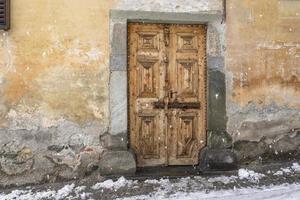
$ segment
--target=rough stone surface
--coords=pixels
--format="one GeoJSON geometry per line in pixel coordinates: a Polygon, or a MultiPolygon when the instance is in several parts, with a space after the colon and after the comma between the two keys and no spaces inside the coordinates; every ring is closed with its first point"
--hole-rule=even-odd
{"type": "Polygon", "coordinates": [[[269,147],[263,142],[257,142],[243,141],[239,141],[235,143],[234,144],[234,148],[238,159],[240,163],[247,163],[256,160],[261,160],[261,157],[264,153],[269,152],[269,147]]]}
{"type": "Polygon", "coordinates": [[[288,161],[294,159],[300,159],[300,134],[299,129],[293,133],[279,136],[281,137],[271,139],[266,137],[261,139],[259,142],[251,141],[238,141],[233,144],[234,149],[240,163],[247,163],[255,161],[264,162],[269,162],[275,160],[284,161],[288,161]]]}
{"type": "Polygon", "coordinates": [[[296,14],[300,8],[300,1],[284,1],[262,0],[257,2],[245,0],[227,0],[226,41],[226,69],[225,73],[226,81],[226,92],[227,100],[226,110],[228,118],[227,130],[233,138],[234,146],[239,159],[246,162],[250,162],[254,160],[262,160],[260,161],[279,159],[290,159],[298,154],[300,142],[295,135],[296,130],[300,128],[300,81],[299,60],[300,56],[299,45],[299,35],[300,25],[298,22],[300,17],[296,14]],[[272,12],[275,10],[279,12],[272,12]]]}
{"type": "Polygon", "coordinates": [[[102,138],[100,139],[103,147],[108,150],[126,150],[128,149],[127,145],[128,146],[127,134],[120,134],[116,135],[106,134],[100,137],[102,138]]]}
{"type": "Polygon", "coordinates": [[[219,170],[224,171],[229,170],[233,170],[237,168],[237,158],[235,154],[232,150],[224,149],[211,149],[207,148],[203,150],[202,151],[200,157],[200,163],[199,167],[201,171],[212,170],[219,170]]]}
{"type": "Polygon", "coordinates": [[[107,151],[103,156],[99,162],[99,169],[100,175],[108,175],[115,174],[119,175],[126,174],[134,174],[136,170],[136,162],[134,158],[134,155],[129,151],[107,151]]]}
{"type": "Polygon", "coordinates": [[[207,145],[209,148],[216,149],[226,149],[231,148],[233,144],[231,136],[225,131],[219,131],[213,130],[215,131],[209,131],[207,134],[208,138],[207,139],[207,145]]]}
{"type": "Polygon", "coordinates": [[[22,145],[18,144],[15,142],[11,142],[7,144],[2,146],[0,150],[0,170],[6,174],[7,175],[19,175],[28,171],[32,168],[34,162],[33,153],[31,149],[22,145]]]}
{"type": "Polygon", "coordinates": [[[295,130],[299,129],[300,127],[299,123],[300,119],[300,109],[290,109],[286,107],[281,107],[275,104],[272,104],[268,106],[258,107],[254,103],[250,103],[249,105],[243,108],[239,107],[233,107],[229,108],[235,113],[228,116],[227,130],[231,134],[235,141],[241,140],[244,141],[254,141],[258,142],[264,137],[272,139],[278,138],[291,133],[295,130]]]}

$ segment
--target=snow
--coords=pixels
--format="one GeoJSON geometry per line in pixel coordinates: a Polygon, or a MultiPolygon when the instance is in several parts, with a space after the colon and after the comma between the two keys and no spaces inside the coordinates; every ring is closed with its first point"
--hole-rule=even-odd
{"type": "Polygon", "coordinates": [[[143,195],[125,198],[120,198],[117,200],[180,200],[196,200],[203,199],[208,200],[212,199],[217,200],[266,200],[299,200],[300,194],[300,184],[283,184],[285,185],[273,186],[269,187],[247,188],[227,190],[212,191],[190,192],[192,193],[182,192],[177,192],[169,196],[161,190],[155,193],[147,195],[143,195]]]}
{"type": "Polygon", "coordinates": [[[220,176],[218,177],[210,178],[209,177],[208,182],[212,183],[219,182],[226,184],[232,183],[235,182],[238,177],[236,176],[229,176],[231,177],[225,176],[220,176]]]}
{"type": "Polygon", "coordinates": [[[105,188],[108,189],[112,189],[117,190],[121,188],[122,187],[126,187],[124,186],[130,187],[137,183],[137,181],[128,180],[123,177],[121,177],[116,181],[114,183],[114,181],[110,179],[103,182],[98,183],[93,186],[92,185],[92,189],[97,190],[105,188]]]}
{"type": "Polygon", "coordinates": [[[169,184],[169,179],[162,179],[158,180],[154,179],[150,180],[148,179],[144,181],[144,183],[149,184],[157,184],[162,185],[169,184]]]}
{"type": "MultiPolygon", "coordinates": [[[[151,190],[145,193],[134,193],[137,194],[143,194],[138,196],[131,196],[124,198],[119,198],[119,200],[173,200],[196,200],[200,199],[229,200],[237,200],[241,199],[246,200],[296,200],[300,200],[300,183],[263,186],[258,186],[258,182],[268,174],[268,176],[279,176],[286,175],[290,177],[297,175],[300,171],[300,164],[295,162],[288,167],[283,167],[276,171],[268,170],[265,174],[259,173],[249,169],[242,168],[238,170],[238,175],[226,176],[216,176],[207,178],[200,176],[171,179],[163,178],[158,180],[154,179],[150,179],[143,181],[131,180],[121,177],[115,181],[110,179],[94,184],[77,186],[73,183],[67,184],[56,190],[44,188],[37,191],[30,187],[10,191],[10,193],[0,193],[0,200],[37,200],[52,199],[56,200],[73,199],[92,199],[96,193],[101,195],[105,192],[109,192],[118,193],[118,190],[123,189],[130,191],[135,188],[135,189],[143,191],[143,187],[152,188],[151,190]],[[239,188],[241,183],[252,183],[251,186],[239,188]],[[216,189],[219,183],[227,186],[216,189]],[[228,188],[221,190],[221,188],[228,188]]],[[[126,194],[131,195],[130,192],[126,194]]]]}
{"type": "Polygon", "coordinates": [[[209,177],[208,182],[212,183],[219,182],[226,184],[233,183],[237,181],[238,179],[256,183],[256,182],[260,182],[258,181],[266,175],[259,173],[258,173],[248,169],[244,169],[242,168],[238,170],[238,176],[221,176],[210,178],[209,177]]]}
{"type": "MultiPolygon", "coordinates": [[[[300,194],[300,184],[282,184],[284,185],[272,186],[267,186],[252,188],[247,188],[224,190],[199,191],[197,192],[183,192],[179,190],[173,194],[169,195],[169,188],[163,189],[163,185],[155,192],[146,195],[142,195],[124,198],[120,198],[117,200],[179,200],[193,200],[204,199],[208,200],[212,199],[217,200],[241,200],[239,199],[248,200],[263,200],[267,199],[271,200],[299,200],[300,194]]],[[[68,199],[73,199],[77,198],[84,199],[88,199],[90,194],[84,192],[78,195],[72,197],[68,196],[72,190],[80,190],[85,188],[83,187],[74,188],[73,184],[64,187],[57,192],[53,191],[46,191],[34,193],[30,192],[32,191],[15,190],[10,193],[6,195],[0,194],[0,200],[11,200],[15,199],[22,200],[32,200],[53,199],[57,200],[68,199]]],[[[167,178],[159,181],[155,183],[168,183],[167,178]]]]}
{"type": "Polygon", "coordinates": [[[291,169],[287,168],[282,168],[282,171],[287,174],[292,173],[291,169]]]}
{"type": "Polygon", "coordinates": [[[38,200],[49,199],[62,200],[66,199],[75,189],[76,195],[76,197],[80,197],[78,196],[82,195],[86,193],[79,194],[79,191],[83,189],[82,187],[76,187],[76,189],[74,184],[69,184],[67,185],[66,185],[57,191],[51,190],[36,192],[31,191],[33,190],[15,190],[8,194],[4,194],[0,193],[0,200],[16,200],[14,199],[21,200],[38,200]]]}
{"type": "Polygon", "coordinates": [[[69,195],[71,193],[75,186],[74,184],[70,184],[72,185],[67,185],[62,188],[63,189],[58,190],[58,191],[56,195],[57,198],[59,199],[63,199],[69,195]]]}
{"type": "Polygon", "coordinates": [[[280,176],[286,174],[290,174],[299,173],[300,171],[300,165],[297,163],[293,163],[291,167],[282,168],[274,173],[273,175],[278,176],[280,176]]]}
{"type": "Polygon", "coordinates": [[[250,181],[251,182],[258,182],[260,178],[264,177],[266,175],[258,173],[257,173],[251,170],[245,169],[239,169],[238,174],[239,178],[242,179],[246,179],[250,181]]]}
{"type": "Polygon", "coordinates": [[[300,172],[300,165],[297,163],[293,163],[292,167],[291,168],[296,172],[300,172]]]}
{"type": "Polygon", "coordinates": [[[280,170],[276,172],[273,174],[276,176],[282,176],[283,175],[283,171],[280,170]]]}

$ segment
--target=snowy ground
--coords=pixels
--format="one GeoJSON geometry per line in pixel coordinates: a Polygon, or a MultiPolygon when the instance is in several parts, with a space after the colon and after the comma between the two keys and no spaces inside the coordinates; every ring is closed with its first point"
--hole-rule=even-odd
{"type": "Polygon", "coordinates": [[[226,176],[222,175],[203,175],[188,177],[170,179],[168,178],[140,180],[127,179],[123,177],[115,180],[110,179],[101,181],[87,181],[83,182],[77,181],[67,183],[47,184],[39,186],[20,188],[13,188],[0,191],[0,200],[36,200],[53,199],[57,200],[72,199],[99,199],[138,200],[165,200],[169,199],[174,200],[222,199],[223,200],[261,200],[265,199],[280,200],[300,200],[300,166],[298,162],[286,164],[280,164],[257,167],[240,168],[235,174],[226,176]]]}

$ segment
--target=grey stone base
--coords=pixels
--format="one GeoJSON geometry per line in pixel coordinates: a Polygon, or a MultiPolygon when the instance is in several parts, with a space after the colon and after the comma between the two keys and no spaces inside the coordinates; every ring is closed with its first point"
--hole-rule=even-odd
{"type": "Polygon", "coordinates": [[[132,152],[128,151],[109,151],[103,154],[103,156],[99,162],[99,169],[100,175],[120,175],[135,174],[136,170],[136,161],[134,156],[132,152]]]}
{"type": "Polygon", "coordinates": [[[254,162],[272,162],[276,161],[285,162],[295,160],[300,160],[300,130],[295,130],[292,132],[284,134],[279,138],[262,138],[259,142],[253,141],[238,141],[233,144],[233,148],[237,156],[239,163],[244,164],[248,164],[254,162]]]}
{"type": "Polygon", "coordinates": [[[201,151],[199,169],[202,171],[208,171],[212,170],[221,171],[226,171],[233,170],[237,168],[237,158],[233,151],[232,151],[228,149],[212,149],[206,148],[201,151]]]}
{"type": "Polygon", "coordinates": [[[110,151],[125,151],[129,148],[127,148],[128,143],[127,138],[127,134],[119,134],[117,135],[105,134],[100,137],[101,145],[106,149],[110,151]]]}

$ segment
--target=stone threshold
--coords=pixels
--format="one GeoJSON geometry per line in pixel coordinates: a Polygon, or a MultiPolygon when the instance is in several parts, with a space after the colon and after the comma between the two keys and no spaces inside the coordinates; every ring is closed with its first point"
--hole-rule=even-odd
{"type": "MultiPolygon", "coordinates": [[[[168,166],[166,167],[151,167],[137,168],[137,170],[135,174],[129,175],[122,175],[126,178],[129,179],[138,180],[155,179],[159,179],[163,178],[172,179],[188,177],[201,176],[208,177],[206,176],[225,175],[229,176],[234,175],[236,175],[238,171],[237,170],[225,171],[214,170],[204,171],[199,170],[198,166],[168,166]]],[[[119,178],[121,176],[119,175],[104,175],[106,176],[102,176],[106,179],[111,179],[115,180],[119,178]]]]}

